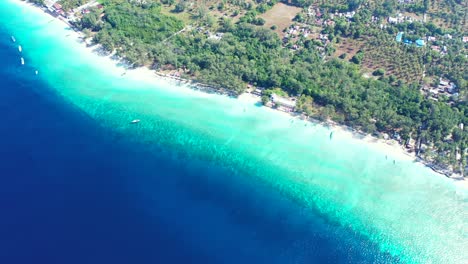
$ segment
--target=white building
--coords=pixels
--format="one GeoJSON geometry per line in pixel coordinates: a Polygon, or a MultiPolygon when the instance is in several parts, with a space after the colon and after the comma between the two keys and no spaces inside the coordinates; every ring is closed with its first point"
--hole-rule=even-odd
{"type": "Polygon", "coordinates": [[[44,4],[47,8],[51,8],[58,0],[45,0],[44,3],[44,4]]]}

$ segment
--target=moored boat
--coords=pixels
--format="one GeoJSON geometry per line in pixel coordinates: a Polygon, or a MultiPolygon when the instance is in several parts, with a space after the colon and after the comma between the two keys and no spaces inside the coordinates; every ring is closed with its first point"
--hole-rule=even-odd
{"type": "Polygon", "coordinates": [[[22,46],[20,44],[18,47],[19,52],[22,52],[22,46]]]}
{"type": "Polygon", "coordinates": [[[21,65],[24,65],[25,63],[24,58],[21,57],[21,65]]]}
{"type": "Polygon", "coordinates": [[[137,119],[133,120],[129,123],[134,124],[138,123],[142,120],[137,119]]]}
{"type": "Polygon", "coordinates": [[[11,38],[12,42],[16,42],[16,40],[14,36],[11,36],[11,38]]]}

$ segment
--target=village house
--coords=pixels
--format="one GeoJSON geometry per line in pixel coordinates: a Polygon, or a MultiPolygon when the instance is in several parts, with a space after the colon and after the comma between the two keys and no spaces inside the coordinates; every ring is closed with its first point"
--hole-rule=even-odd
{"type": "Polygon", "coordinates": [[[468,42],[468,36],[464,36],[462,40],[464,43],[468,42]]]}
{"type": "Polygon", "coordinates": [[[280,110],[287,112],[293,112],[295,108],[296,104],[296,102],[292,100],[279,96],[275,94],[272,94],[270,99],[276,107],[280,110]]]}
{"type": "Polygon", "coordinates": [[[390,24],[395,24],[402,23],[406,21],[406,22],[413,23],[415,20],[411,17],[407,16],[403,16],[400,12],[396,17],[393,17],[389,16],[387,20],[390,24]]]}
{"type": "Polygon", "coordinates": [[[307,11],[307,15],[309,16],[313,16],[312,17],[316,15],[316,13],[313,6],[309,6],[307,11]]]}
{"type": "Polygon", "coordinates": [[[311,6],[308,7],[307,11],[307,15],[311,17],[314,17],[319,18],[323,15],[322,14],[319,8],[315,8],[315,7],[311,5],[311,6]]]}
{"type": "Polygon", "coordinates": [[[429,90],[431,97],[432,95],[432,98],[436,99],[438,98],[440,93],[443,93],[443,90],[442,92],[437,88],[432,88],[429,90]]]}
{"type": "Polygon", "coordinates": [[[219,40],[223,37],[224,33],[218,32],[214,34],[211,34],[210,32],[209,39],[219,40]]]}
{"type": "Polygon", "coordinates": [[[392,24],[394,24],[398,23],[398,19],[395,17],[388,17],[388,22],[392,24]]]}
{"type": "Polygon", "coordinates": [[[452,82],[446,79],[440,78],[439,81],[438,89],[440,93],[444,93],[455,94],[457,91],[457,86],[452,82]]]}
{"type": "Polygon", "coordinates": [[[459,97],[457,87],[454,83],[449,81],[449,80],[441,78],[439,78],[439,82],[437,86],[435,87],[427,87],[427,86],[422,88],[422,91],[428,94],[430,99],[437,101],[440,96],[445,96],[452,100],[449,104],[451,103],[459,97]]]}
{"type": "Polygon", "coordinates": [[[392,24],[396,24],[404,22],[404,16],[400,13],[395,17],[393,17],[389,16],[388,18],[388,22],[392,24]]]}
{"type": "Polygon", "coordinates": [[[444,78],[439,78],[439,88],[443,87],[442,88],[448,87],[449,83],[449,80],[443,79],[444,78]]]}
{"type": "Polygon", "coordinates": [[[65,13],[62,9],[62,5],[58,4],[60,3],[55,3],[52,7],[54,11],[53,12],[58,15],[65,15],[65,13]]]}
{"type": "Polygon", "coordinates": [[[319,37],[318,38],[323,41],[327,41],[328,39],[328,35],[326,34],[319,34],[319,37]]]}
{"type": "Polygon", "coordinates": [[[345,17],[348,18],[353,18],[356,13],[357,12],[353,11],[351,12],[346,12],[345,17]]]}

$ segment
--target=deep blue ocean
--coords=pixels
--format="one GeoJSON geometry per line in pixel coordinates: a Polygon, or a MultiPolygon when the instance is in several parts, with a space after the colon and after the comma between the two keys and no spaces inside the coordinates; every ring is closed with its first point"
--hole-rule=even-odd
{"type": "Polygon", "coordinates": [[[125,135],[107,129],[53,92],[39,76],[32,75],[33,68],[20,65],[17,47],[0,27],[0,109],[2,116],[0,127],[0,263],[262,263],[346,263],[369,262],[378,259],[390,259],[367,242],[354,235],[344,237],[342,228],[314,214],[253,178],[244,182],[233,175],[240,172],[224,170],[206,160],[191,161],[182,153],[127,140],[125,135]]]}

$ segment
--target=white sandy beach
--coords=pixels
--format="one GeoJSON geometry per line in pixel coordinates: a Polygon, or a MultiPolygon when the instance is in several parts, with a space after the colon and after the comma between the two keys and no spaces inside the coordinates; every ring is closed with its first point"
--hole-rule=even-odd
{"type": "MultiPolygon", "coordinates": [[[[136,82],[142,82],[150,84],[161,89],[176,90],[180,89],[179,91],[195,97],[204,97],[221,96],[216,94],[208,94],[198,90],[191,89],[189,84],[185,83],[181,84],[180,82],[169,77],[165,78],[158,75],[154,71],[144,67],[130,70],[118,65],[119,62],[114,60],[109,56],[98,55],[98,46],[87,47],[82,40],[82,34],[71,29],[70,30],[64,20],[53,18],[34,5],[18,0],[10,0],[24,8],[29,8],[28,12],[35,12],[41,15],[47,21],[58,30],[63,30],[63,38],[70,42],[76,52],[77,56],[86,57],[93,61],[108,74],[114,78],[130,79],[136,82]]],[[[378,139],[369,135],[364,137],[349,130],[347,127],[333,125],[328,128],[334,132],[346,137],[355,138],[359,138],[363,143],[368,144],[372,148],[378,149],[382,153],[397,157],[401,160],[416,160],[415,155],[407,152],[403,147],[393,140],[386,140],[378,139]]],[[[253,104],[260,101],[260,97],[247,93],[245,93],[237,98],[242,103],[249,103],[253,104]]],[[[454,184],[468,188],[468,181],[466,180],[455,180],[454,184]]],[[[287,113],[270,109],[268,111],[274,111],[279,115],[285,115],[292,116],[287,113]]]]}

